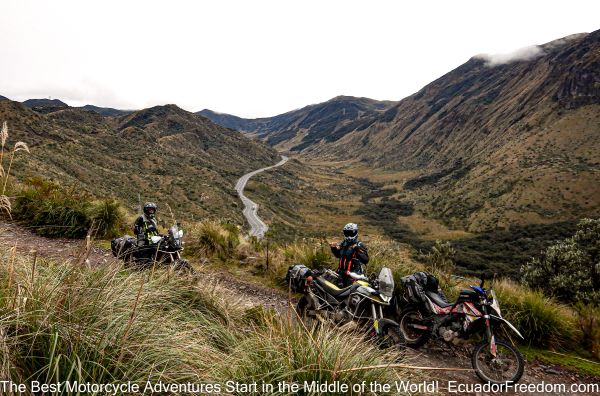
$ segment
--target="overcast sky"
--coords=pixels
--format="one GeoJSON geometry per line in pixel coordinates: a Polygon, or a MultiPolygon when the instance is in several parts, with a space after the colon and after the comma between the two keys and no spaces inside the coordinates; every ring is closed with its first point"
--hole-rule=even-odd
{"type": "Polygon", "coordinates": [[[230,0],[210,1],[89,1],[16,1],[0,0],[0,94],[15,100],[45,97],[59,98],[71,105],[91,104],[132,109],[173,102],[187,110],[198,111],[205,108],[246,117],[270,116],[342,95],[364,96],[376,99],[400,100],[479,53],[508,53],[531,44],[541,44],[570,34],[600,29],[600,1],[414,1],[335,1],[331,0],[271,1],[230,0]]]}

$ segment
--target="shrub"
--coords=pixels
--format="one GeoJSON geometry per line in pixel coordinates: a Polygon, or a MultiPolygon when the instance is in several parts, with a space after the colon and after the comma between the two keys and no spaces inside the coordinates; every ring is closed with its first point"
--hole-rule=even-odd
{"type": "Polygon", "coordinates": [[[546,249],[539,258],[535,258],[521,268],[524,282],[531,287],[539,288],[548,294],[569,302],[598,302],[600,298],[600,220],[583,219],[578,225],[574,236],[566,239],[546,249]]]}

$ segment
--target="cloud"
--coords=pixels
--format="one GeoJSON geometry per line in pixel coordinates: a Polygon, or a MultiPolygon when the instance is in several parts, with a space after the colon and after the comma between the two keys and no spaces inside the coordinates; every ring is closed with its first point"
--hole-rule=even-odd
{"type": "Polygon", "coordinates": [[[481,54],[476,56],[475,58],[484,60],[486,66],[492,67],[513,62],[520,61],[525,61],[532,60],[545,54],[544,49],[538,45],[534,45],[521,48],[515,51],[509,53],[495,54],[481,54]]]}

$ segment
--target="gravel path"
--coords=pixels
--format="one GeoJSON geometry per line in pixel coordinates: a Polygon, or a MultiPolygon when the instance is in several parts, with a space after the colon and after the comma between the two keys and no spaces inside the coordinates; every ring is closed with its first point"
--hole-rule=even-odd
{"type": "Polygon", "coordinates": [[[251,236],[255,236],[262,238],[268,229],[268,226],[257,216],[258,205],[244,195],[243,191],[249,179],[253,176],[261,172],[283,165],[288,161],[288,157],[281,155],[282,160],[275,165],[259,169],[248,173],[242,176],[237,182],[235,188],[244,205],[243,213],[251,228],[249,234],[251,236]]]}

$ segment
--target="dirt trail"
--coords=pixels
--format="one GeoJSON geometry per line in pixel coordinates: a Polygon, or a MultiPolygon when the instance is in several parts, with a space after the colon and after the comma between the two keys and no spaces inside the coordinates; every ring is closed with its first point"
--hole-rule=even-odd
{"type": "MultiPolygon", "coordinates": [[[[0,250],[17,246],[17,251],[22,254],[33,255],[35,251],[39,256],[70,260],[81,259],[80,255],[84,250],[85,240],[53,239],[41,237],[26,229],[0,220],[0,250]]],[[[216,281],[236,298],[244,301],[245,306],[261,305],[285,313],[289,305],[286,293],[239,279],[223,270],[205,274],[216,281]]],[[[458,368],[471,368],[469,353],[465,347],[451,347],[440,342],[430,341],[426,346],[418,350],[409,350],[407,354],[408,363],[416,366],[458,368]]],[[[569,390],[569,384],[588,383],[600,383],[600,377],[583,376],[559,366],[548,366],[535,362],[527,362],[524,375],[520,382],[526,384],[538,384],[543,381],[548,384],[565,384],[569,390]]],[[[429,371],[423,370],[419,373],[428,380],[439,380],[439,394],[454,394],[447,391],[449,381],[466,384],[475,384],[479,383],[475,374],[469,371],[429,371]]],[[[105,249],[93,247],[88,258],[90,265],[101,265],[113,260],[112,254],[105,249]]],[[[530,392],[531,395],[571,395],[573,392],[559,393],[542,393],[530,392]]],[[[578,393],[578,395],[592,395],[592,393],[578,393]]]]}

